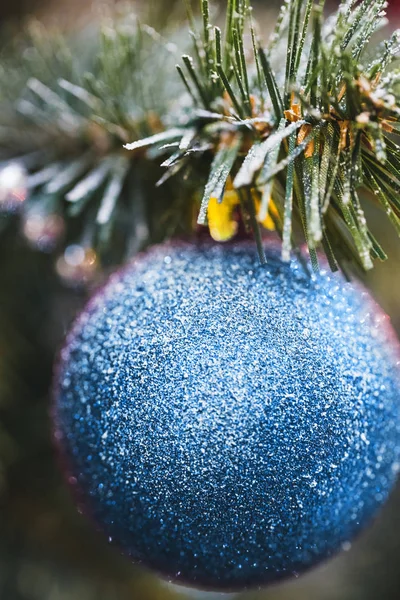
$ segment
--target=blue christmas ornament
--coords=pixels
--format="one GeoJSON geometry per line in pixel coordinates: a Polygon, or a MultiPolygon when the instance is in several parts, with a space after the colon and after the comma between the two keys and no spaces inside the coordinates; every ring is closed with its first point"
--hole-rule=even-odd
{"type": "Polygon", "coordinates": [[[268,265],[260,266],[252,244],[236,245],[167,245],[156,247],[116,274],[91,302],[75,324],[62,353],[56,383],[55,413],[56,435],[87,512],[125,554],[177,582],[211,589],[230,590],[263,585],[303,570],[335,552],[368,522],[389,494],[400,468],[400,412],[399,345],[384,314],[360,288],[344,283],[341,278],[326,273],[310,280],[297,262],[283,264],[273,249],[268,251],[268,265]]]}

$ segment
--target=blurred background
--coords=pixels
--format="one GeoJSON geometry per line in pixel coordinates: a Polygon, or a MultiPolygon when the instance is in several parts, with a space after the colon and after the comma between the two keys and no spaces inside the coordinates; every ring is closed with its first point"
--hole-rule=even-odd
{"type": "MultiPolygon", "coordinates": [[[[0,239],[0,600],[141,600],[214,599],[222,596],[174,588],[141,569],[133,566],[106,543],[76,511],[56,461],[51,443],[50,390],[54,359],[71,321],[90,293],[90,289],[69,289],[53,269],[53,258],[30,247],[11,228],[0,239]]],[[[258,592],[235,595],[236,600],[398,600],[400,596],[400,485],[370,529],[334,559],[298,579],[258,592]]],[[[18,31],[29,16],[34,16],[46,23],[57,21],[66,29],[74,29],[95,19],[106,2],[98,2],[94,7],[89,0],[15,0],[0,3],[0,26],[18,31]]],[[[377,266],[365,283],[392,318],[395,327],[400,335],[400,243],[386,222],[381,222],[380,214],[371,209],[369,217],[376,233],[386,242],[385,247],[391,258],[387,263],[377,266]]],[[[275,22],[276,2],[260,2],[256,2],[256,15],[267,28],[275,22]]],[[[400,23],[400,0],[391,0],[389,8],[390,30],[400,23]]],[[[171,1],[158,0],[170,13],[171,1]]]]}

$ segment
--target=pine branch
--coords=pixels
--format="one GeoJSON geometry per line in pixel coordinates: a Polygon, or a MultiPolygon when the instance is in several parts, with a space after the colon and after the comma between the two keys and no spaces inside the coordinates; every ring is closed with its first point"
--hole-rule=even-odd
{"type": "MultiPolygon", "coordinates": [[[[176,88],[167,78],[165,69],[173,69],[176,46],[132,15],[124,14],[112,22],[108,21],[95,32],[86,30],[69,40],[56,33],[48,33],[35,22],[25,36],[15,42],[13,50],[2,58],[0,72],[1,107],[0,138],[0,156],[5,162],[12,161],[26,169],[28,198],[26,205],[27,213],[34,207],[49,215],[62,214],[68,228],[67,241],[80,240],[111,255],[110,240],[116,236],[125,238],[125,250],[129,245],[129,236],[136,234],[136,222],[120,225],[131,213],[131,204],[135,220],[136,188],[135,177],[147,182],[143,185],[154,186],[161,173],[156,162],[147,161],[140,150],[132,154],[123,149],[123,144],[132,139],[139,139],[145,136],[164,134],[163,119],[173,98],[177,95],[176,88]]],[[[154,191],[153,196],[159,219],[170,211],[171,206],[154,191]]],[[[153,233],[157,239],[166,223],[158,225],[153,233]]],[[[7,215],[1,212],[1,195],[0,191],[0,216],[3,223],[7,215]]],[[[148,221],[144,228],[152,230],[155,223],[148,221]]]]}
{"type": "Polygon", "coordinates": [[[276,229],[282,240],[282,256],[286,261],[306,243],[314,269],[319,267],[317,251],[322,247],[332,269],[354,267],[367,270],[387,256],[370,229],[362,209],[366,202],[376,202],[400,234],[400,148],[396,142],[400,132],[399,91],[400,71],[394,63],[400,51],[400,37],[397,31],[371,53],[373,33],[383,25],[385,0],[342,1],[336,14],[323,19],[324,0],[290,0],[284,3],[275,31],[266,47],[259,36],[247,0],[228,0],[224,32],[214,25],[208,0],[200,0],[200,21],[188,10],[192,51],[184,53],[173,77],[174,54],[181,30],[160,34],[131,17],[109,24],[88,42],[86,34],[69,41],[34,30],[28,44],[17,46],[12,57],[3,57],[0,73],[1,107],[0,152],[6,162],[15,159],[28,170],[29,205],[63,213],[71,240],[78,230],[95,245],[112,254],[115,243],[127,248],[129,237],[160,239],[183,227],[193,228],[207,222],[214,239],[225,240],[236,233],[238,213],[253,232],[262,260],[262,229],[276,229]],[[199,219],[192,219],[194,206],[199,219]]]}
{"type": "MultiPolygon", "coordinates": [[[[183,61],[187,71],[186,85],[191,96],[197,98],[185,127],[196,131],[185,151],[174,162],[174,170],[180,161],[198,163],[198,148],[213,148],[214,156],[200,209],[200,223],[206,222],[209,203],[217,196],[221,209],[221,220],[230,214],[223,208],[225,190],[232,203],[231,181],[239,199],[242,192],[248,193],[260,223],[275,211],[283,217],[275,223],[283,242],[282,256],[289,260],[294,231],[300,228],[315,267],[317,263],[315,250],[322,246],[333,269],[351,262],[364,270],[371,269],[374,259],[383,259],[385,255],[369,229],[360,200],[379,203],[395,228],[399,230],[399,203],[396,196],[400,182],[400,149],[395,140],[400,132],[398,98],[398,71],[388,71],[399,52],[399,33],[395,32],[390,40],[382,44],[373,63],[368,63],[367,50],[374,31],[380,27],[384,14],[385,1],[381,0],[357,3],[343,0],[336,14],[327,21],[323,20],[323,2],[292,0],[284,5],[269,46],[265,49],[255,33],[246,1],[229,0],[225,35],[216,27],[212,38],[207,0],[201,3],[206,17],[204,33],[194,35],[196,57],[185,56],[183,61]],[[253,56],[249,59],[244,43],[246,28],[250,32],[253,44],[253,56]],[[279,57],[287,57],[285,67],[279,57]],[[273,71],[272,64],[277,65],[277,74],[273,71]]],[[[215,232],[215,207],[213,202],[213,228],[215,232]]]]}

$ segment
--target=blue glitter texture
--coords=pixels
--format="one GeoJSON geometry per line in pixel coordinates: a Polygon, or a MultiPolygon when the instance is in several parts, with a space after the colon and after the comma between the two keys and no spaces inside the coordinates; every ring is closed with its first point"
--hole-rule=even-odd
{"type": "Polygon", "coordinates": [[[262,585],[303,570],[336,551],[369,521],[391,490],[400,467],[400,414],[399,347],[385,315],[360,288],[344,283],[340,277],[324,274],[310,280],[296,261],[285,266],[272,248],[268,252],[268,266],[260,266],[252,245],[240,244],[236,246],[179,244],[155,247],[115,276],[93,300],[75,324],[62,355],[56,379],[55,412],[56,434],[88,514],[125,553],[171,580],[209,589],[231,590],[262,585]]]}

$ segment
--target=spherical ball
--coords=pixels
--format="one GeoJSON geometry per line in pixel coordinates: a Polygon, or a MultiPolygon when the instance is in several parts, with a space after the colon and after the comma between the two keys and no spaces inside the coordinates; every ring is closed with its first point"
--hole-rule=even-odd
{"type": "Polygon", "coordinates": [[[368,522],[387,497],[400,467],[400,411],[399,346],[386,317],[365,292],[328,273],[310,278],[297,261],[285,265],[272,248],[267,252],[268,264],[261,267],[252,244],[243,243],[236,246],[174,244],[155,247],[113,277],[92,300],[75,325],[62,352],[56,380],[55,409],[56,435],[86,511],[125,554],[171,580],[209,589],[231,590],[263,585],[307,568],[338,550],[368,522]]]}

